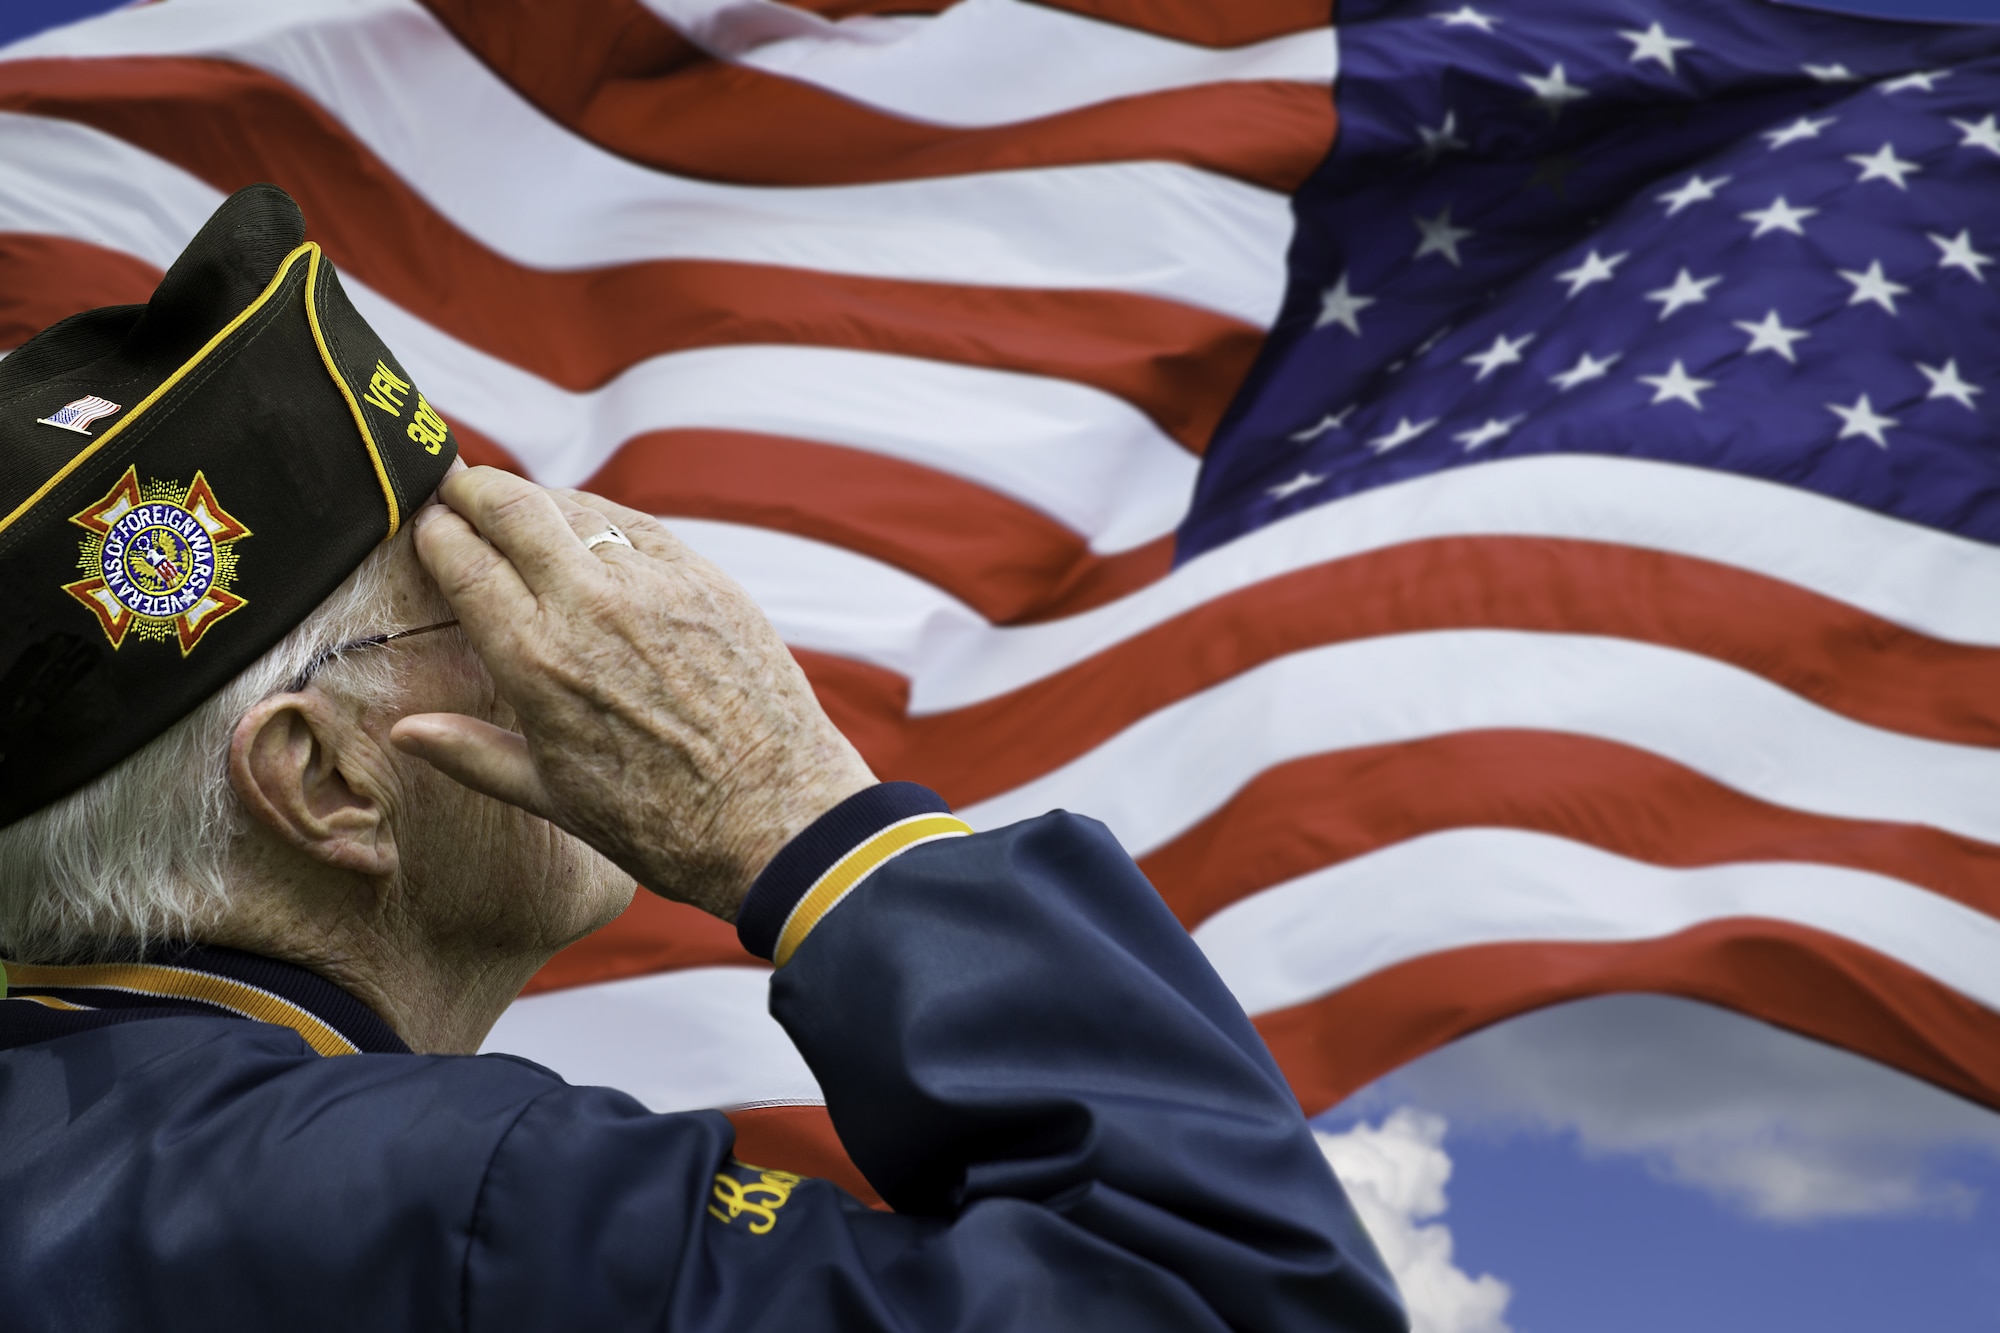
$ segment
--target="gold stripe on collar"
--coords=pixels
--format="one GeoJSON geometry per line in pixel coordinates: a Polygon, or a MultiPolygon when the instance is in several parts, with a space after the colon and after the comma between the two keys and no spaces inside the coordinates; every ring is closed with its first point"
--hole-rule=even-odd
{"type": "Polygon", "coordinates": [[[206,972],[157,964],[124,963],[74,966],[8,964],[6,970],[12,987],[106,989],[138,994],[204,1002],[254,1020],[288,1027],[299,1033],[314,1050],[324,1056],[359,1054],[359,1047],[304,1008],[262,988],[206,972]]]}
{"type": "Polygon", "coordinates": [[[14,1000],[35,1003],[53,1009],[68,1011],[87,1011],[89,1007],[72,1003],[48,996],[16,994],[5,997],[14,1000]]]}

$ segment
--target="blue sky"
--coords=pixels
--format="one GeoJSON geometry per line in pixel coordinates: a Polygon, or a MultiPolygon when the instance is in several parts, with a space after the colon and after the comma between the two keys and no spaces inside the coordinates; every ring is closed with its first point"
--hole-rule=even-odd
{"type": "MultiPolygon", "coordinates": [[[[1451,1240],[1444,1262],[1460,1282],[1487,1274],[1506,1286],[1503,1324],[1517,1333],[1812,1333],[2000,1333],[2000,1119],[1879,1068],[1740,1018],[1677,1001],[1623,996],[1518,1019],[1423,1060],[1321,1118],[1334,1135],[1379,1127],[1400,1108],[1421,1108],[1432,1139],[1361,1135],[1386,1173],[1415,1163],[1445,1192],[1398,1221],[1416,1242],[1451,1240]]],[[[0,43],[117,6],[109,0],[5,0],[0,5],[0,43]]],[[[1821,6],[1901,18],[2000,18],[2000,0],[1847,0],[1821,6]]],[[[1472,1323],[1442,1333],[1475,1333],[1472,1323]]]]}
{"type": "MultiPolygon", "coordinates": [[[[1398,1107],[1418,1107],[1443,1119],[1441,1149],[1450,1169],[1443,1211],[1421,1221],[1450,1231],[1453,1265],[1469,1278],[1492,1274],[1511,1290],[1504,1321],[1517,1333],[1745,1333],[1754,1331],[1989,1333],[2000,1329],[2000,1118],[1880,1066],[1716,1009],[1662,997],[1628,996],[1579,1003],[1502,1024],[1412,1065],[1320,1119],[1326,1129],[1379,1124],[1398,1107]]],[[[1447,1333],[1485,1333],[1491,1324],[1445,1325],[1447,1333]]]]}
{"type": "Polygon", "coordinates": [[[1516,1328],[1537,1333],[1651,1333],[1923,1329],[1930,1333],[2000,1329],[2000,1225],[1993,1206],[2000,1195],[2000,1162],[1967,1158],[1956,1173],[1987,1194],[1980,1212],[1968,1219],[1898,1217],[1784,1226],[1754,1219],[1698,1190],[1661,1182],[1635,1157],[1588,1161],[1564,1138],[1518,1136],[1508,1139],[1477,1137],[1450,1144],[1454,1173],[1449,1213],[1462,1267],[1503,1275],[1515,1292],[1508,1319],[1516,1328]],[[1521,1215],[1530,1200],[1532,1227],[1521,1215]]]}

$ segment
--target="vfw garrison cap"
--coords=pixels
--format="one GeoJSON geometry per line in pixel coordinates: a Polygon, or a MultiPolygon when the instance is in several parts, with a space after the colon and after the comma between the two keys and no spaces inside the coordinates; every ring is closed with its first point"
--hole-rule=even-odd
{"type": "Polygon", "coordinates": [[[0,589],[7,603],[0,639],[0,827],[42,807],[107,771],[202,703],[308,616],[437,487],[457,451],[449,429],[348,299],[290,197],[272,185],[253,185],[226,200],[172,265],[147,304],[96,309],[61,321],[0,362],[0,589]]]}

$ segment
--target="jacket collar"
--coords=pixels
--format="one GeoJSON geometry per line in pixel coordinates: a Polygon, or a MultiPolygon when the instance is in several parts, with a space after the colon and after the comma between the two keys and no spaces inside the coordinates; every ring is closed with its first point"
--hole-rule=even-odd
{"type": "Polygon", "coordinates": [[[318,1054],[407,1053],[409,1048],[379,1016],[341,988],[310,971],[289,963],[216,946],[168,944],[154,947],[127,960],[59,965],[5,963],[6,986],[0,1002],[0,1048],[41,1041],[86,1028],[142,1019],[180,1015],[227,1016],[293,1028],[318,1054]]]}

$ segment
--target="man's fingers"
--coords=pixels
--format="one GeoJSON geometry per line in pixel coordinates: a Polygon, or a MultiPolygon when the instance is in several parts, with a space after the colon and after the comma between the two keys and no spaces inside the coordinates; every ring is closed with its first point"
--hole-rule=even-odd
{"type": "Polygon", "coordinates": [[[575,493],[552,489],[550,494],[579,540],[586,542],[591,538],[605,532],[614,525],[623,530],[623,526],[602,512],[578,503],[574,497],[575,493]]]}
{"type": "Polygon", "coordinates": [[[408,715],[395,723],[389,736],[398,749],[425,761],[463,786],[549,818],[548,801],[523,736],[490,723],[461,714],[433,713],[408,715]]]}
{"type": "Polygon", "coordinates": [[[419,510],[414,519],[414,543],[419,560],[476,643],[483,641],[494,629],[518,622],[534,613],[535,597],[507,558],[482,538],[462,516],[440,505],[419,510]]]}
{"type": "Polygon", "coordinates": [[[661,559],[681,559],[689,555],[689,549],[653,516],[585,491],[568,489],[554,493],[564,500],[619,526],[639,551],[661,559]]]}
{"type": "Polygon", "coordinates": [[[574,579],[590,568],[584,561],[586,554],[552,494],[536,484],[492,467],[477,467],[447,478],[438,491],[441,500],[465,519],[512,564],[529,590],[539,594],[574,579]]]}

